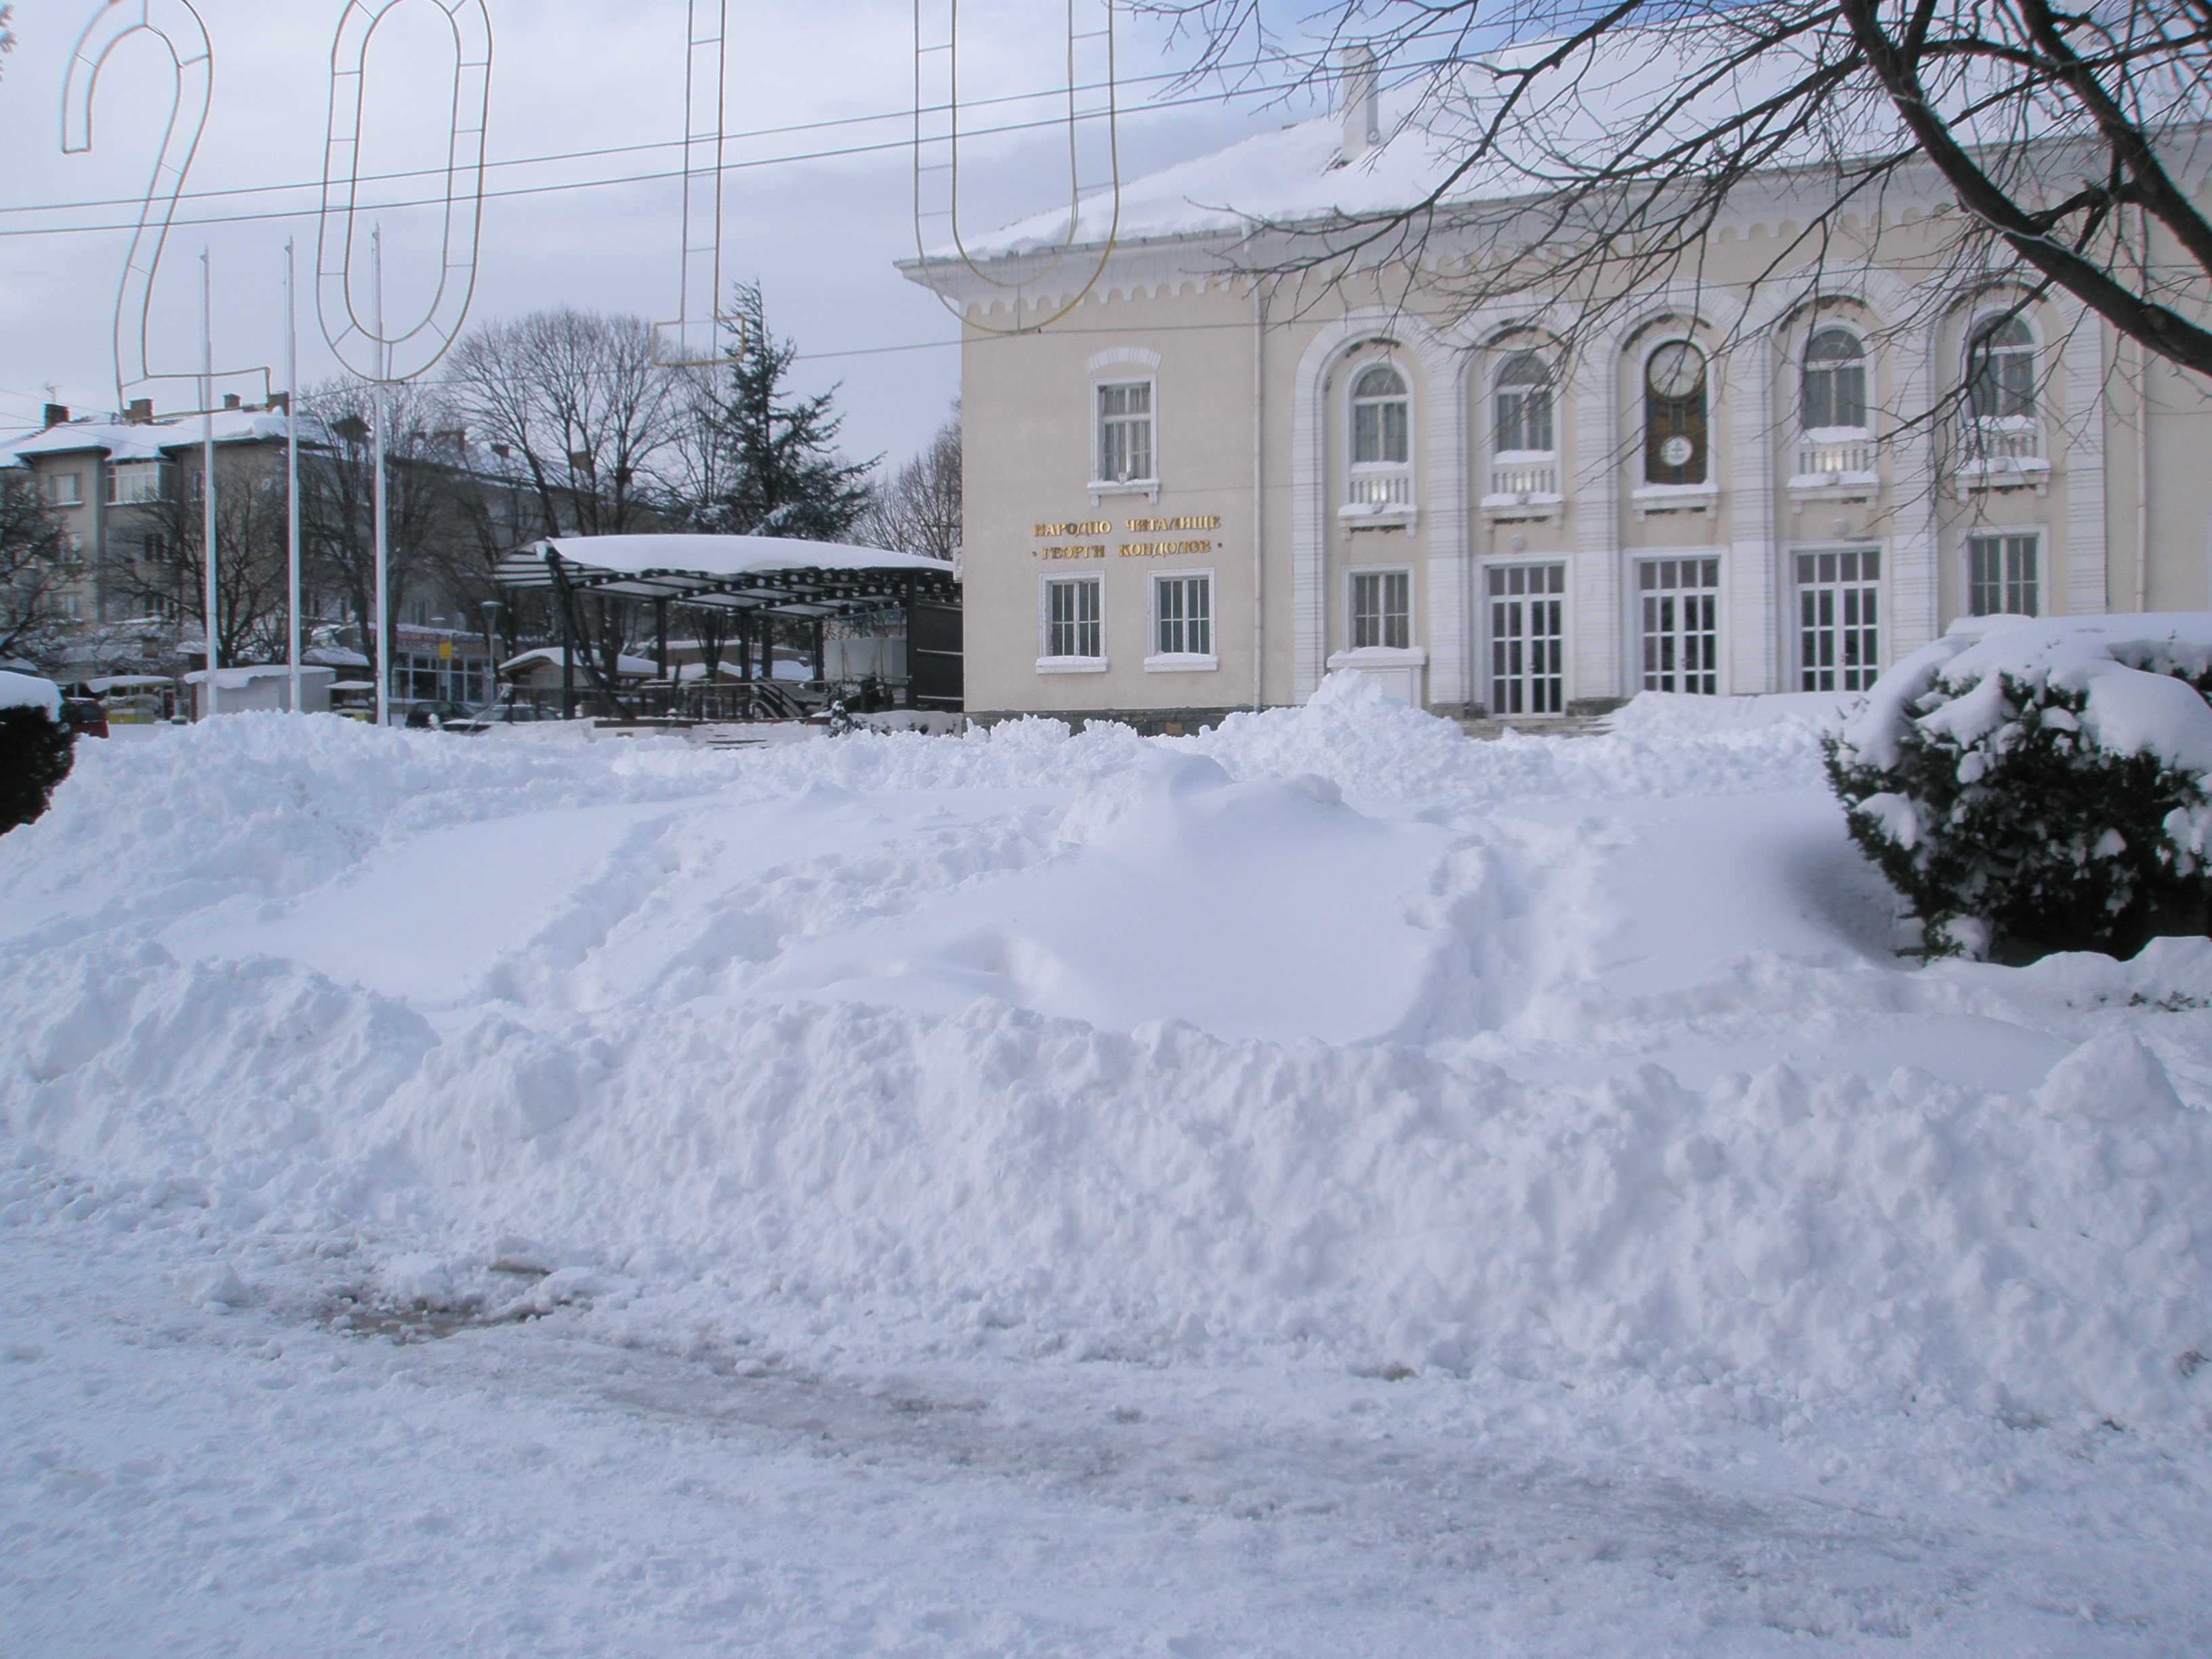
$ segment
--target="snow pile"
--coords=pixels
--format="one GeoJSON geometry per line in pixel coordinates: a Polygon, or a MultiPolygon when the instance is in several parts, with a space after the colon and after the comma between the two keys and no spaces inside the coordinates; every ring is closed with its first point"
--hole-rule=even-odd
{"type": "Polygon", "coordinates": [[[50,680],[0,670],[0,708],[27,707],[44,709],[51,720],[60,720],[63,702],[58,686],[50,680]]]}
{"type": "MultiPolygon", "coordinates": [[[[1759,1414],[1820,1397],[1954,1404],[2020,1420],[2084,1411],[2135,1425],[2197,1410],[2212,1339],[2212,1229],[2198,1006],[2212,998],[2212,951],[2171,941],[2139,958],[1907,970],[1886,953],[1887,914],[1820,787],[1810,723],[1488,744],[1341,680],[1313,702],[1178,741],[1022,721],[962,740],[866,735],[757,752],[465,741],[309,717],[239,716],[90,756],[45,820],[0,842],[0,1109],[25,1170],[52,1160],[95,1180],[118,1218],[195,1190],[228,1228],[313,1241],[364,1238],[395,1303],[472,1306],[496,1262],[559,1271],[524,1310],[616,1300],[666,1329],[771,1324],[833,1353],[998,1341],[1042,1357],[1310,1354],[1355,1365],[1640,1376],[1759,1414]]],[[[43,1202],[28,1175],[0,1186],[0,1208],[43,1202]]]]}

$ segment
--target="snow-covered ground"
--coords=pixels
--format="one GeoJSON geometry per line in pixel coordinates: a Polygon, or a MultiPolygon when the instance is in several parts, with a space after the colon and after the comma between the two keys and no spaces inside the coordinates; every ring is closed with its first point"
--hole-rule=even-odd
{"type": "Polygon", "coordinates": [[[902,1654],[2188,1654],[2212,1649],[2212,944],[2163,940],[2132,963],[2068,956],[2022,969],[1899,958],[1893,899],[1850,846],[1820,775],[1819,704],[1641,699],[1605,738],[1480,743],[1348,681],[1315,702],[1177,740],[1026,723],[962,739],[864,735],[748,752],[476,739],[251,714],[81,752],[50,814],[0,844],[0,1647],[10,1653],[902,1654]]]}

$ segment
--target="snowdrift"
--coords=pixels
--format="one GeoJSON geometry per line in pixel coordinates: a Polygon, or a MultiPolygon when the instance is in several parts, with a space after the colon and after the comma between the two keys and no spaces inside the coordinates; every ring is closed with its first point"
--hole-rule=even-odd
{"type": "Polygon", "coordinates": [[[1649,714],[1613,738],[1481,744],[1349,683],[1313,702],[1176,741],[1026,722],[962,740],[864,735],[752,754],[459,740],[322,720],[243,715],[88,757],[43,821],[0,842],[0,1106],[17,1172],[0,1178],[0,1224],[41,1203],[47,1164],[93,1177],[112,1225],[189,1188],[220,1230],[363,1242],[395,1297],[464,1298],[517,1243],[569,1273],[545,1297],[626,1300],[635,1320],[803,1327],[828,1354],[988,1339],[1076,1358],[1302,1354],[1352,1365],[1631,1375],[1763,1400],[1957,1406],[2024,1421],[2085,1412],[2128,1425],[2194,1420],[2212,1339],[2205,1111],[2212,951],[2166,940],[2130,964],[2089,957],[1907,969],[1887,951],[1887,902],[1845,842],[1809,723],[1705,726],[1649,714]]]}

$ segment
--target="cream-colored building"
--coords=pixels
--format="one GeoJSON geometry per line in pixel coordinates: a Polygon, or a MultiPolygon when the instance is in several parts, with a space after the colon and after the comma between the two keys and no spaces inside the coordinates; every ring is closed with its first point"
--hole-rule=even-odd
{"type": "Polygon", "coordinates": [[[1351,281],[1249,276],[1290,251],[1251,227],[1415,200],[1435,164],[1425,135],[1409,129],[1388,142],[1370,82],[1344,115],[1295,125],[1085,202],[1071,237],[1065,208],[906,270],[963,307],[964,547],[967,705],[971,714],[1115,714],[1152,726],[1306,699],[1333,668],[1362,669],[1411,701],[1444,711],[1533,717],[1605,707],[1645,689],[1720,695],[1856,688],[1965,613],[2204,609],[2212,603],[2212,415],[2195,383],[2136,350],[2063,295],[2029,302],[2006,286],[1936,291],[1920,276],[1949,239],[1950,197],[1936,178],[1893,179],[1875,219],[1845,219],[1838,239],[1792,251],[1818,185],[1784,174],[1739,189],[1680,279],[1595,310],[1538,295],[1468,311],[1451,301],[1452,274],[1489,251],[1436,234],[1414,267],[1387,264],[1351,281]],[[1971,365],[1968,337],[2014,310],[1971,365]]]}

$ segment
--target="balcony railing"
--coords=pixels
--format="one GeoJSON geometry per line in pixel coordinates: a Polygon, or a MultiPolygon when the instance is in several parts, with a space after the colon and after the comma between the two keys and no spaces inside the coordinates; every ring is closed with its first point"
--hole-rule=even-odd
{"type": "Polygon", "coordinates": [[[1797,477],[1838,479],[1846,476],[1869,477],[1876,471],[1876,449],[1871,439],[1853,438],[1837,441],[1802,441],[1796,451],[1793,475],[1797,477]]]}
{"type": "Polygon", "coordinates": [[[2014,416],[1970,420],[1962,429],[1959,471],[1960,476],[1991,480],[2008,476],[2048,475],[2050,470],[2041,422],[2033,417],[2014,416]]]}
{"type": "Polygon", "coordinates": [[[1492,497],[1527,498],[1533,495],[1551,496],[1559,493],[1559,469],[1554,462],[1504,464],[1492,467],[1487,495],[1492,497]]]}
{"type": "Polygon", "coordinates": [[[1407,473],[1373,476],[1354,476],[1350,479],[1346,504],[1380,512],[1404,512],[1413,506],[1413,482],[1407,473]]]}

